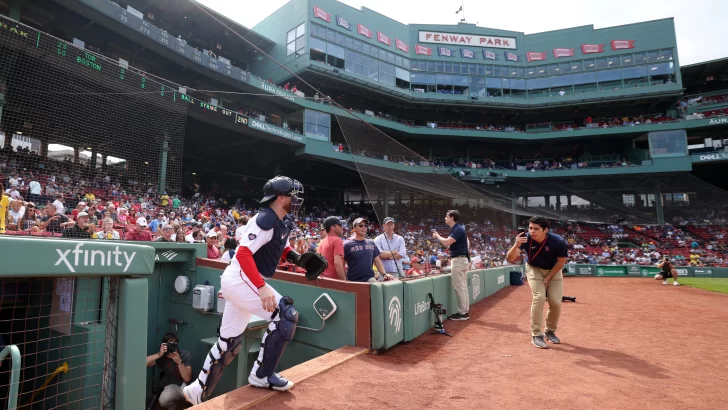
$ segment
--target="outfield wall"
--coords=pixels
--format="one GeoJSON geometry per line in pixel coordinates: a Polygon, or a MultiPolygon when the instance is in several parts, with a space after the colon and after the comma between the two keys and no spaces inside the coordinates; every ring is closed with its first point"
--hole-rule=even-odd
{"type": "MultiPolygon", "coordinates": [[[[580,264],[571,264],[566,266],[567,271],[565,276],[582,276],[631,277],[652,277],[660,271],[656,266],[643,266],[634,264],[628,265],[602,265],[580,264]]],[[[694,277],[707,277],[728,278],[728,268],[678,266],[676,268],[679,276],[694,277]]]]}

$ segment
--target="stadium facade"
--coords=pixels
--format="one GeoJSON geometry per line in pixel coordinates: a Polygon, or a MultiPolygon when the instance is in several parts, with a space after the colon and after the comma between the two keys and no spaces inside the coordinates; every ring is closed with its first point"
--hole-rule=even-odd
{"type": "MultiPolygon", "coordinates": [[[[332,0],[292,0],[250,30],[211,10],[189,2],[165,0],[152,3],[134,0],[121,4],[105,0],[16,1],[1,12],[16,21],[67,42],[86,52],[159,81],[157,87],[174,90],[172,104],[187,113],[183,144],[151,144],[152,148],[137,152],[145,137],[129,145],[94,143],[95,132],[75,142],[57,133],[35,134],[42,154],[50,144],[82,145],[103,156],[127,159],[134,168],[155,167],[142,175],[161,190],[179,191],[210,182],[232,189],[275,173],[299,174],[326,199],[339,200],[361,198],[361,182],[354,163],[418,174],[434,172],[430,164],[439,160],[454,175],[488,195],[512,200],[514,208],[550,210],[553,218],[603,219],[606,214],[637,222],[662,223],[677,215],[690,215],[695,207],[714,207],[726,198],[722,190],[706,183],[728,159],[722,147],[726,118],[700,116],[699,111],[723,109],[720,103],[678,110],[677,100],[693,93],[723,89],[725,65],[720,61],[690,66],[688,78],[680,68],[672,18],[598,29],[588,25],[532,35],[471,25],[406,25],[366,8],[356,9],[332,0]],[[396,157],[386,145],[370,150],[374,155],[337,149],[349,145],[339,119],[357,117],[418,154],[415,161],[396,157]],[[530,169],[535,161],[568,164],[548,171],[530,169]],[[337,104],[326,104],[314,98],[317,90],[337,104]],[[168,167],[181,164],[182,170],[169,173],[168,167]],[[487,160],[491,166],[476,168],[487,160]]],[[[6,134],[28,121],[20,115],[3,128],[6,134]]],[[[2,35],[16,36],[8,19],[2,35]]],[[[5,101],[4,112],[13,112],[12,101],[5,101]]],[[[86,69],[77,63],[66,70],[86,69]]]]}

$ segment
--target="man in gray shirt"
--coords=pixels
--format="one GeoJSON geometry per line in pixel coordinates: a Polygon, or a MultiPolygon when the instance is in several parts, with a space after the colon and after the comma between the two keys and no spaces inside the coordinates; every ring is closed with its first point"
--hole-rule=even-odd
{"type": "Polygon", "coordinates": [[[395,221],[391,216],[384,219],[383,229],[384,227],[384,233],[377,236],[374,241],[380,252],[379,256],[384,266],[386,273],[390,274],[396,278],[400,278],[404,276],[404,272],[401,259],[406,258],[406,252],[405,241],[403,237],[394,233],[395,221]]]}

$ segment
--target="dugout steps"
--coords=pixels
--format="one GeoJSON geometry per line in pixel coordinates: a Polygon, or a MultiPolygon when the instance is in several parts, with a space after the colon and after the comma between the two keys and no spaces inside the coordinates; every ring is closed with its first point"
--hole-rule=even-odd
{"type": "MultiPolygon", "coordinates": [[[[345,346],[338,349],[283,371],[281,375],[297,384],[323,373],[361,355],[369,353],[369,349],[351,346],[345,346]]],[[[257,388],[248,385],[217,397],[194,407],[194,409],[205,410],[239,410],[248,409],[262,403],[278,394],[287,394],[289,393],[257,388]]]]}

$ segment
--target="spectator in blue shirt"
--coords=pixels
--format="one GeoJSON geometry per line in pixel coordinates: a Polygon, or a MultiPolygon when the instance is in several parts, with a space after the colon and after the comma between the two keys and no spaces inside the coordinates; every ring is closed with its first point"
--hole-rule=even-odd
{"type": "Polygon", "coordinates": [[[348,266],[348,270],[346,274],[347,280],[359,282],[376,282],[380,280],[394,280],[393,276],[385,273],[384,267],[379,257],[379,250],[373,241],[366,238],[368,223],[366,219],[362,218],[357,218],[353,223],[353,230],[355,238],[344,241],[344,258],[348,266]],[[373,270],[373,264],[377,267],[377,274],[373,270]]]}

